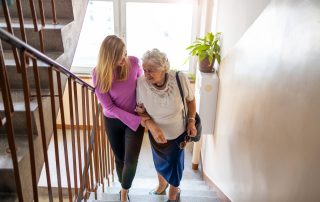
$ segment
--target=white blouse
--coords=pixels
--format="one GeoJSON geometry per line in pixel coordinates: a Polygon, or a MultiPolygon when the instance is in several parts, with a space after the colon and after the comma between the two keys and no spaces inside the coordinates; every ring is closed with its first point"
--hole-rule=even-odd
{"type": "MultiPolygon", "coordinates": [[[[148,83],[145,76],[141,76],[138,80],[137,85],[137,103],[143,103],[148,113],[152,118],[157,125],[161,128],[165,135],[168,140],[177,138],[180,135],[186,130],[185,126],[184,115],[184,109],[176,79],[176,71],[171,70],[168,74],[168,79],[165,88],[161,90],[157,89],[153,85],[148,83]]],[[[194,98],[194,94],[187,77],[183,72],[179,72],[179,76],[181,85],[183,90],[185,99],[191,102],[194,98]]]]}

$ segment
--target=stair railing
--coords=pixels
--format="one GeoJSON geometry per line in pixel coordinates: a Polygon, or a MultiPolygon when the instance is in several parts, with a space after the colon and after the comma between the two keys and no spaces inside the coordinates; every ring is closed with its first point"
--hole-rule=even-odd
{"type": "Polygon", "coordinates": [[[46,128],[51,127],[46,124],[45,119],[52,119],[53,137],[55,158],[50,160],[55,162],[55,167],[57,174],[57,185],[59,201],[63,201],[63,187],[67,187],[69,201],[78,201],[82,199],[86,200],[91,192],[95,192],[95,197],[97,197],[97,187],[102,184],[104,190],[104,180],[105,178],[110,186],[110,175],[114,181],[114,158],[108,141],[106,137],[103,121],[103,115],[99,106],[93,87],[72,73],[67,69],[58,63],[4,30],[0,28],[0,84],[4,107],[5,115],[1,119],[1,124],[6,127],[8,142],[12,160],[15,176],[16,190],[19,201],[24,201],[26,195],[21,191],[23,190],[17,156],[17,145],[15,140],[14,125],[12,119],[15,114],[10,90],[9,79],[6,72],[5,59],[2,48],[2,42],[8,43],[19,52],[21,71],[21,76],[23,83],[24,104],[26,111],[28,142],[31,169],[33,198],[34,201],[39,201],[39,195],[37,186],[41,168],[36,167],[37,157],[34,150],[34,132],[32,126],[31,119],[30,100],[36,96],[38,106],[43,158],[46,177],[48,196],[49,201],[53,201],[52,179],[50,175],[51,171],[48,152],[48,140],[46,134],[46,128]],[[47,64],[47,68],[50,86],[49,92],[45,92],[41,89],[38,64],[41,62],[47,64]],[[65,104],[69,104],[70,112],[70,122],[71,126],[70,130],[71,146],[68,142],[68,138],[65,121],[66,116],[64,112],[65,104]],[[62,143],[59,143],[59,137],[56,120],[58,113],[60,109],[62,128],[62,143]],[[26,71],[32,67],[36,91],[31,93],[29,77],[26,71]],[[63,103],[63,93],[62,77],[67,78],[68,91],[67,89],[68,103],[63,103]],[[51,109],[43,109],[43,98],[50,97],[50,102],[51,109]],[[51,117],[44,115],[47,110],[51,110],[51,117]],[[81,97],[81,108],[78,100],[79,94],[81,97]],[[64,167],[62,168],[61,158],[64,159],[64,167]],[[63,185],[62,177],[68,182],[63,185]],[[82,109],[82,115],[81,119],[79,113],[82,109]],[[63,158],[59,152],[63,152],[63,158]],[[79,124],[82,119],[82,125],[79,124]],[[81,92],[77,90],[81,88],[81,92]]]}

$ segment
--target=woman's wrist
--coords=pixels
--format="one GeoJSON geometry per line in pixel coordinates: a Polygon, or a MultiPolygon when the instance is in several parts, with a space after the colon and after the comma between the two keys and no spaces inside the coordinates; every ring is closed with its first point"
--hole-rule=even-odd
{"type": "Polygon", "coordinates": [[[193,117],[188,117],[188,122],[195,122],[195,118],[193,117]]]}
{"type": "Polygon", "coordinates": [[[150,124],[151,118],[148,119],[144,121],[146,122],[144,122],[147,128],[151,127],[150,126],[150,124]]]}

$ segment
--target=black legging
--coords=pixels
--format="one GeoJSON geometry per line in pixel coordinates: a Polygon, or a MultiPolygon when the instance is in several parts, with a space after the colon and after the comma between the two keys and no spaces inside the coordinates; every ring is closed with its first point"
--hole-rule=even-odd
{"type": "Polygon", "coordinates": [[[136,131],[132,130],[122,122],[120,120],[112,118],[105,117],[105,126],[107,135],[113,151],[115,156],[116,169],[119,180],[122,186],[122,188],[127,189],[131,187],[134,176],[135,176],[138,159],[142,143],[144,131],[144,128],[140,125],[136,131]]]}

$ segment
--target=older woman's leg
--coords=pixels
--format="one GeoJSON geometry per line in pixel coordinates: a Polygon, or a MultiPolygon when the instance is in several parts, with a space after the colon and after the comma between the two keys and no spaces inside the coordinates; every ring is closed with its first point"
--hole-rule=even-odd
{"type": "Polygon", "coordinates": [[[168,198],[169,200],[180,201],[180,188],[178,187],[176,187],[172,185],[170,185],[168,198]]]}
{"type": "Polygon", "coordinates": [[[168,185],[168,183],[163,176],[158,173],[157,174],[159,183],[158,186],[155,191],[157,192],[155,193],[160,193],[164,192],[168,185]]]}

